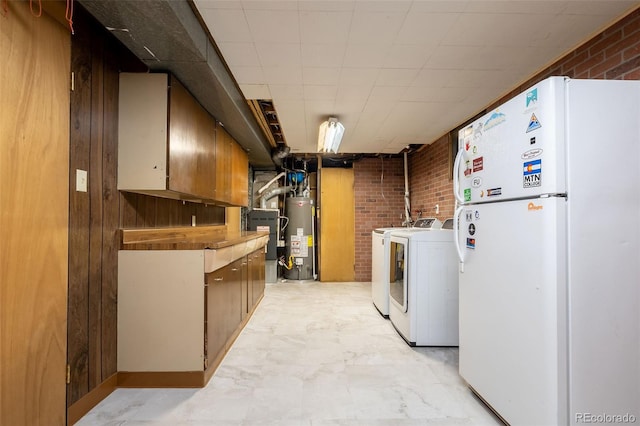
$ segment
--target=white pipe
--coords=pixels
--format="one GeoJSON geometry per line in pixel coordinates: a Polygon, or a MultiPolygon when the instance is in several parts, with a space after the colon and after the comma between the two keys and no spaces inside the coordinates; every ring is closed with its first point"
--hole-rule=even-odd
{"type": "Polygon", "coordinates": [[[260,194],[268,187],[281,177],[285,175],[285,172],[282,172],[279,174],[271,180],[258,190],[258,194],[260,194]]]}
{"type": "Polygon", "coordinates": [[[404,155],[404,175],[405,191],[404,195],[405,213],[405,224],[408,225],[411,223],[410,206],[409,194],[408,173],[408,160],[407,153],[405,150],[404,155]]]}

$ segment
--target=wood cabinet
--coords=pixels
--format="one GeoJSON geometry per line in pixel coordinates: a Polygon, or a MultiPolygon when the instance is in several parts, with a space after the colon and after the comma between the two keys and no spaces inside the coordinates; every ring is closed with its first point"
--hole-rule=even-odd
{"type": "Polygon", "coordinates": [[[265,262],[264,247],[248,255],[248,287],[250,288],[249,293],[250,294],[249,303],[251,307],[255,307],[262,298],[264,294],[265,284],[265,262]]]}
{"type": "Polygon", "coordinates": [[[230,185],[231,189],[230,204],[236,206],[248,206],[248,156],[245,150],[237,143],[233,142],[231,145],[231,181],[230,185]]]}
{"type": "Polygon", "coordinates": [[[242,286],[243,268],[247,265],[242,258],[216,271],[206,274],[205,280],[206,292],[206,312],[205,357],[206,363],[204,367],[208,367],[209,359],[213,360],[220,355],[225,353],[228,348],[226,346],[235,339],[234,335],[243,319],[242,286]]]}
{"type": "Polygon", "coordinates": [[[176,78],[168,74],[121,73],[119,93],[118,168],[118,189],[162,197],[195,201],[215,199],[215,121],[189,93],[176,78]]]}
{"type": "Polygon", "coordinates": [[[216,199],[221,203],[234,206],[248,206],[248,155],[244,150],[228,133],[218,122],[216,129],[216,199]]]}
{"type": "Polygon", "coordinates": [[[243,149],[210,114],[206,111],[174,76],[164,73],[121,73],[119,94],[118,165],[118,190],[175,199],[232,206],[248,206],[248,156],[243,149]]]}
{"type": "Polygon", "coordinates": [[[261,264],[264,272],[264,246],[266,240],[260,239],[262,247],[250,253],[234,250],[235,246],[228,247],[234,255],[223,265],[208,271],[206,250],[120,250],[118,278],[118,385],[124,387],[200,387],[205,385],[248,320],[264,292],[264,273],[257,270],[261,264]]]}

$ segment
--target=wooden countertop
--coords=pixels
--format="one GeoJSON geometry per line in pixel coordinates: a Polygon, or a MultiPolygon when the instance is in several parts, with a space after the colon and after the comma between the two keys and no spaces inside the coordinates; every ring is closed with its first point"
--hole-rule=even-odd
{"type": "Polygon", "coordinates": [[[269,232],[243,231],[228,232],[225,225],[215,225],[211,226],[187,227],[153,228],[121,229],[121,250],[187,250],[210,249],[220,249],[238,244],[267,235],[269,232]]]}

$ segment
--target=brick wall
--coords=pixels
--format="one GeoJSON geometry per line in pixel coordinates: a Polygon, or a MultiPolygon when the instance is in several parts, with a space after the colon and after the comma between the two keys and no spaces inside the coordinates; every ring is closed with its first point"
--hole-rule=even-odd
{"type": "Polygon", "coordinates": [[[442,221],[453,216],[454,208],[453,185],[451,169],[452,160],[450,152],[451,147],[448,135],[441,138],[432,144],[424,146],[410,157],[409,165],[410,175],[410,196],[412,216],[415,220],[421,211],[421,217],[436,217],[442,221]],[[440,211],[436,214],[436,204],[440,211]]]}
{"type": "MultiPolygon", "coordinates": [[[[540,81],[552,75],[564,75],[573,78],[614,79],[640,79],[640,7],[623,19],[585,43],[574,51],[544,69],[486,108],[491,110],[540,81]]],[[[373,228],[399,224],[404,209],[403,198],[404,191],[403,158],[384,159],[384,183],[380,185],[381,159],[364,159],[354,164],[356,207],[356,281],[370,281],[371,245],[370,233],[373,228]],[[380,195],[383,188],[385,199],[380,195]]],[[[422,217],[433,216],[435,212],[434,206],[438,204],[441,212],[436,216],[442,220],[452,216],[454,208],[452,189],[450,147],[449,137],[447,135],[409,155],[409,166],[412,218],[416,218],[415,210],[422,210],[422,217]]]]}
{"type": "Polygon", "coordinates": [[[404,170],[402,158],[391,158],[382,156],[378,158],[367,158],[354,163],[355,229],[355,281],[367,282],[371,280],[371,233],[373,229],[382,227],[401,226],[404,212],[404,170]]]}

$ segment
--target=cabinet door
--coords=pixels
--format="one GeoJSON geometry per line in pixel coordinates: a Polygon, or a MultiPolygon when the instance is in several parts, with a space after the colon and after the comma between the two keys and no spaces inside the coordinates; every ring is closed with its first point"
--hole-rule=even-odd
{"type": "Polygon", "coordinates": [[[233,206],[248,206],[248,155],[240,145],[236,142],[232,140],[231,145],[231,188],[230,201],[233,206]]]}
{"type": "Polygon", "coordinates": [[[265,274],[264,249],[260,249],[248,255],[252,258],[251,268],[252,276],[251,282],[252,288],[252,305],[255,306],[263,295],[264,294],[265,280],[265,274]]]}
{"type": "Polygon", "coordinates": [[[226,331],[224,302],[225,296],[225,268],[222,268],[206,275],[207,298],[206,305],[206,355],[208,360],[213,360],[224,348],[226,341],[226,331]]]}
{"type": "Polygon", "coordinates": [[[176,78],[171,76],[170,80],[169,111],[169,155],[168,186],[170,190],[185,194],[191,194],[204,199],[213,199],[215,195],[215,182],[216,176],[214,166],[216,157],[215,144],[215,122],[205,109],[199,104],[176,78]]]}
{"type": "Polygon", "coordinates": [[[221,203],[229,203],[231,191],[231,162],[230,158],[231,154],[231,137],[220,124],[216,124],[215,141],[215,200],[221,203]]]}
{"type": "Polygon", "coordinates": [[[241,296],[242,320],[245,319],[250,309],[249,297],[248,280],[248,256],[244,256],[241,260],[241,296]]]}
{"type": "Polygon", "coordinates": [[[231,337],[242,321],[242,260],[239,259],[228,266],[227,274],[228,278],[227,284],[225,285],[226,289],[225,301],[227,314],[226,317],[226,322],[227,340],[231,337]]]}

